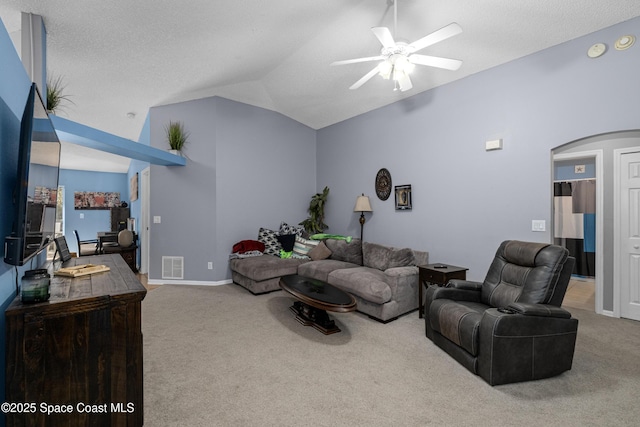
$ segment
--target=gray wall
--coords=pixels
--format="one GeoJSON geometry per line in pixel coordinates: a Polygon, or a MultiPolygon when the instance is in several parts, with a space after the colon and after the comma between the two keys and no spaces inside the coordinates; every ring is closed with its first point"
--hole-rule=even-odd
{"type": "Polygon", "coordinates": [[[468,278],[482,280],[501,240],[516,239],[551,242],[551,149],[588,136],[614,131],[640,128],[640,86],[637,81],[640,65],[639,44],[626,51],[617,51],[611,46],[620,35],[637,33],[638,18],[523,58],[318,131],[317,141],[318,187],[328,185],[333,190],[328,204],[327,222],[331,232],[355,235],[360,232],[357,217],[352,211],[356,196],[363,192],[371,196],[373,213],[369,215],[364,232],[366,240],[430,251],[432,262],[443,262],[469,267],[468,278]],[[395,211],[393,197],[383,202],[374,196],[374,177],[382,166],[390,170],[394,185],[411,184],[413,191],[413,211],[395,211]],[[587,58],[586,50],[596,42],[606,42],[610,50],[598,59],[587,58]],[[503,137],[504,150],[485,152],[484,141],[503,137]],[[547,220],[547,232],[531,232],[532,219],[547,220]]]}
{"type": "Polygon", "coordinates": [[[309,200],[316,187],[315,148],[315,131],[278,113],[220,98],[215,97],[153,108],[150,112],[151,146],[164,149],[168,148],[164,130],[169,121],[181,120],[191,135],[185,149],[188,164],[184,167],[151,166],[151,217],[161,216],[161,224],[151,224],[149,274],[150,279],[161,279],[161,256],[183,256],[185,261],[185,281],[221,281],[229,278],[228,257],[234,243],[246,239],[256,239],[260,227],[277,229],[282,221],[297,223],[305,218],[309,200]],[[207,270],[207,262],[214,262],[213,270],[207,270]]]}

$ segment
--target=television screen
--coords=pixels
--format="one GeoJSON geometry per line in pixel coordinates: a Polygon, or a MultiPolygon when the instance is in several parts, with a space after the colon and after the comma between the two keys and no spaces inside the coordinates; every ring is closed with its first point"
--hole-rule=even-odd
{"type": "Polygon", "coordinates": [[[29,94],[22,119],[20,137],[16,186],[13,199],[14,203],[14,222],[12,234],[5,239],[5,262],[14,265],[22,265],[46,247],[54,238],[60,153],[60,142],[34,83],[29,94]]]}

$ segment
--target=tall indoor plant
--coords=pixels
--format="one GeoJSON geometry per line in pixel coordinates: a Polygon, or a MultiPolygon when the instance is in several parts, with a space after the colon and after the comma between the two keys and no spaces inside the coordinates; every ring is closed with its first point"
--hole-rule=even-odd
{"type": "Polygon", "coordinates": [[[322,193],[316,193],[312,198],[308,209],[309,217],[300,223],[308,233],[315,234],[324,232],[328,227],[324,222],[324,210],[329,192],[329,187],[325,187],[322,193]]]}

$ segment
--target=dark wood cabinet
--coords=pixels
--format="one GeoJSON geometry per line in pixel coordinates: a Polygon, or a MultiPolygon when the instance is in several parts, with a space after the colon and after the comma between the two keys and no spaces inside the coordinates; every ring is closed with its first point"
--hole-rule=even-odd
{"type": "Polygon", "coordinates": [[[108,265],[110,271],[77,278],[51,277],[51,298],[47,303],[23,304],[18,296],[6,310],[6,401],[12,403],[35,403],[30,413],[7,413],[7,426],[143,426],[143,347],[141,325],[141,303],[146,294],[146,290],[119,254],[71,258],[64,267],[89,263],[108,265]]]}
{"type": "Polygon", "coordinates": [[[127,220],[130,216],[130,211],[129,207],[115,207],[110,209],[111,225],[111,232],[117,232],[127,227],[127,220]]]}
{"type": "Polygon", "coordinates": [[[126,248],[122,248],[120,253],[122,257],[129,266],[133,272],[138,272],[137,265],[137,251],[138,247],[134,245],[126,248]]]}

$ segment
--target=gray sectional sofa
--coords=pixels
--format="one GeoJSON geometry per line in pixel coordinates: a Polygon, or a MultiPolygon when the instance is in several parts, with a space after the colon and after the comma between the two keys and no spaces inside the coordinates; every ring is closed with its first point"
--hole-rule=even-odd
{"type": "Polygon", "coordinates": [[[358,305],[357,310],[379,321],[386,323],[418,308],[418,265],[428,264],[428,253],[407,248],[395,248],[378,244],[365,242],[355,239],[348,243],[343,240],[328,239],[323,242],[332,254],[327,259],[282,259],[272,255],[268,255],[230,260],[233,282],[256,294],[278,290],[280,277],[289,274],[296,274],[321,280],[340,288],[354,296],[358,305]]]}

